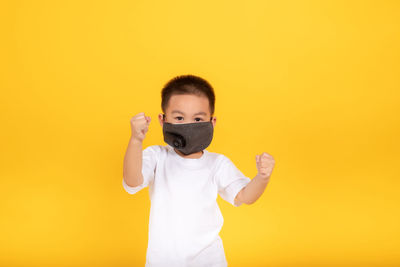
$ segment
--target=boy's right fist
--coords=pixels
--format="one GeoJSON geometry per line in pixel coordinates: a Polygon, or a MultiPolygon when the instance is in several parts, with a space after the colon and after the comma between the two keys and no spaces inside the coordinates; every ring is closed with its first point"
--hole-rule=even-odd
{"type": "Polygon", "coordinates": [[[149,116],[145,116],[144,112],[141,112],[132,117],[130,121],[131,122],[132,138],[138,140],[142,142],[143,141],[148,130],[151,119],[149,116]]]}

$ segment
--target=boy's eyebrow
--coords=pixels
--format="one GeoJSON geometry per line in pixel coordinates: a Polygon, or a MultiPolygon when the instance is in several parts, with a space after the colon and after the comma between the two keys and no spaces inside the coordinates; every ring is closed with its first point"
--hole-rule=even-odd
{"type": "Polygon", "coordinates": [[[184,113],[180,111],[176,110],[173,110],[172,113],[179,113],[184,115],[184,113]]]}
{"type": "MultiPolygon", "coordinates": [[[[178,110],[173,110],[172,113],[179,113],[183,115],[186,115],[184,113],[178,110]]],[[[193,115],[208,115],[204,112],[199,112],[195,114],[193,115]]]]}

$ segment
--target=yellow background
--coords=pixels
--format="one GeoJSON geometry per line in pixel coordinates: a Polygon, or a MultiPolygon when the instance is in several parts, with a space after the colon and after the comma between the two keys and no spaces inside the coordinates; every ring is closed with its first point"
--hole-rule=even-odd
{"type": "Polygon", "coordinates": [[[162,131],[156,116],[161,110],[161,88],[171,78],[180,74],[195,74],[207,79],[215,88],[217,122],[214,139],[208,150],[227,155],[244,174],[253,179],[256,173],[255,155],[266,152],[275,157],[276,165],[266,191],[256,203],[236,208],[217,197],[225,220],[221,233],[229,266],[400,266],[399,166],[400,106],[400,1],[296,1],[2,1],[0,5],[0,89],[1,139],[0,177],[0,266],[145,266],[150,201],[147,188],[131,196],[122,187],[123,159],[130,135],[130,118],[141,111],[152,117],[152,122],[143,146],[163,144],[162,131]]]}

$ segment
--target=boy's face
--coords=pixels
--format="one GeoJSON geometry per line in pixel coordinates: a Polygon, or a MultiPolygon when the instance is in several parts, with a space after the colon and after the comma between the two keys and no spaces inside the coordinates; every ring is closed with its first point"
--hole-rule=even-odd
{"type": "MultiPolygon", "coordinates": [[[[182,123],[205,122],[210,121],[211,117],[209,106],[209,102],[208,98],[204,96],[200,96],[189,94],[183,95],[173,95],[171,96],[167,107],[165,113],[165,120],[163,120],[163,115],[161,112],[158,117],[159,117],[160,125],[163,126],[163,122],[176,123],[182,123]]],[[[216,121],[216,117],[213,117],[211,121],[214,128],[216,121]]]]}

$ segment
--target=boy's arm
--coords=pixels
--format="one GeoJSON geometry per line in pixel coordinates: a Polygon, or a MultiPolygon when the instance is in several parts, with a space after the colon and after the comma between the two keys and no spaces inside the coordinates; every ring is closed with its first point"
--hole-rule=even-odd
{"type": "Polygon", "coordinates": [[[135,187],[143,183],[142,164],[142,141],[136,139],[131,137],[129,141],[128,147],[124,158],[123,169],[123,177],[127,185],[132,186],[130,187],[135,187]]]}
{"type": "Polygon", "coordinates": [[[265,189],[269,181],[269,176],[268,179],[264,178],[258,174],[236,195],[235,199],[235,203],[239,203],[237,202],[248,204],[252,204],[261,196],[265,189]]]}
{"type": "Polygon", "coordinates": [[[125,154],[123,166],[123,178],[128,186],[135,187],[143,184],[144,180],[142,170],[142,158],[143,154],[142,149],[142,143],[148,130],[151,118],[145,115],[143,111],[131,118],[131,129],[132,133],[129,142],[128,147],[125,154]]]}
{"type": "Polygon", "coordinates": [[[256,159],[258,174],[239,192],[235,198],[235,203],[241,202],[247,204],[252,204],[261,196],[265,189],[269,181],[275,162],[274,158],[270,155],[264,152],[264,153],[260,155],[256,155],[256,159]]]}

